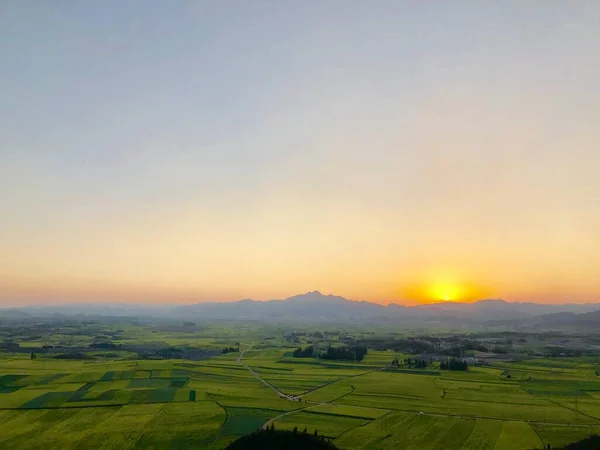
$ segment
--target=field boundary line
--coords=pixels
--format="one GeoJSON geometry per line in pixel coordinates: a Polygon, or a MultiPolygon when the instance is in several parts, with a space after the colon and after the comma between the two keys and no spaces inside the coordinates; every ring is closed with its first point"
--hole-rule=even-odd
{"type": "Polygon", "coordinates": [[[474,419],[474,423],[473,427],[472,427],[468,437],[465,439],[461,447],[461,449],[465,447],[464,446],[469,440],[473,434],[476,426],[477,424],[477,419],[474,419]]]}
{"type": "Polygon", "coordinates": [[[311,405],[304,408],[294,410],[285,412],[284,413],[272,418],[267,420],[261,427],[261,429],[266,430],[269,425],[273,422],[280,418],[297,412],[301,412],[316,406],[321,406],[322,404],[320,405],[311,405]]]}
{"type": "MultiPolygon", "coordinates": [[[[578,427],[586,428],[593,427],[598,427],[598,424],[594,423],[583,424],[564,422],[549,422],[511,418],[503,418],[487,416],[474,416],[454,414],[434,413],[403,409],[389,408],[391,412],[398,411],[418,415],[422,415],[434,417],[451,417],[465,419],[483,419],[494,420],[504,422],[508,421],[511,422],[521,422],[531,424],[578,427]]],[[[339,404],[342,406],[358,406],[356,405],[339,404]]]]}
{"type": "Polygon", "coordinates": [[[139,436],[135,441],[126,448],[133,448],[142,437],[143,437],[145,429],[149,426],[151,422],[155,421],[163,412],[164,410],[164,406],[161,406],[160,410],[156,413],[156,415],[143,426],[139,436]]]}
{"type": "MultiPolygon", "coordinates": [[[[385,366],[380,368],[361,373],[360,374],[350,375],[346,377],[340,378],[334,381],[309,390],[297,396],[297,398],[300,398],[311,393],[323,388],[327,387],[345,380],[358,377],[385,370],[391,366],[385,366]]],[[[348,395],[347,393],[343,395],[348,395]]]]}
{"type": "Polygon", "coordinates": [[[329,403],[334,404],[335,404],[335,401],[339,400],[355,392],[355,387],[352,385],[350,385],[351,389],[351,391],[344,394],[331,400],[329,403]]]}
{"type": "Polygon", "coordinates": [[[581,410],[574,409],[566,405],[560,403],[556,401],[549,399],[548,400],[549,402],[564,408],[582,415],[593,419],[599,422],[600,422],[600,418],[591,415],[580,411],[581,410]]]}
{"type": "Polygon", "coordinates": [[[545,445],[546,445],[538,433],[536,429],[531,426],[531,424],[528,424],[531,430],[533,430],[536,435],[540,441],[541,445],[542,443],[542,448],[546,448],[545,445]]]}
{"type": "Polygon", "coordinates": [[[211,444],[212,447],[220,437],[224,426],[228,423],[229,416],[227,409],[224,407],[218,402],[213,400],[221,409],[223,409],[226,415],[225,420],[221,425],[217,434],[215,438],[211,444]]]}
{"type": "Polygon", "coordinates": [[[298,398],[284,393],[277,388],[273,385],[265,380],[256,372],[251,368],[244,362],[243,363],[242,358],[247,351],[251,350],[255,343],[252,343],[249,347],[241,352],[236,361],[243,366],[259,380],[268,387],[272,389],[273,391],[277,393],[280,398],[284,398],[291,401],[298,401],[298,398]]]}
{"type": "Polygon", "coordinates": [[[308,394],[348,379],[366,375],[387,369],[391,367],[390,365],[382,367],[358,374],[347,376],[308,390],[298,395],[292,395],[284,393],[275,386],[265,380],[256,372],[242,360],[245,353],[253,348],[254,344],[253,342],[249,347],[242,351],[238,357],[236,362],[242,365],[258,379],[264,384],[276,392],[280,398],[284,398],[290,401],[301,401],[302,397],[308,394]]]}

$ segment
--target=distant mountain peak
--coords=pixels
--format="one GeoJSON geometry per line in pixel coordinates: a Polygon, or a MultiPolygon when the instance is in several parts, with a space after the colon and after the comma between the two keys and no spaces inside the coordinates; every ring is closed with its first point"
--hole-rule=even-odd
{"type": "Polygon", "coordinates": [[[509,303],[502,299],[482,299],[477,301],[474,303],[479,303],[498,304],[505,304],[509,303]]]}
{"type": "MultiPolygon", "coordinates": [[[[410,306],[391,304],[386,306],[368,301],[357,301],[331,294],[324,294],[317,289],[289,297],[263,301],[255,301],[248,299],[232,303],[201,303],[174,308],[173,315],[188,317],[192,315],[207,318],[232,319],[297,320],[335,321],[358,320],[396,320],[400,323],[422,324],[437,321],[454,324],[484,323],[488,321],[516,321],[517,324],[532,317],[550,313],[586,313],[600,310],[600,304],[579,305],[571,304],[559,305],[507,302],[501,299],[485,299],[474,302],[447,302],[410,306]]],[[[595,323],[600,317],[592,315],[584,323],[595,323]]]]}
{"type": "Polygon", "coordinates": [[[320,301],[337,300],[341,300],[349,302],[351,301],[343,297],[337,296],[330,294],[326,295],[317,290],[314,291],[310,291],[304,294],[300,294],[289,297],[284,299],[284,301],[320,301]]]}

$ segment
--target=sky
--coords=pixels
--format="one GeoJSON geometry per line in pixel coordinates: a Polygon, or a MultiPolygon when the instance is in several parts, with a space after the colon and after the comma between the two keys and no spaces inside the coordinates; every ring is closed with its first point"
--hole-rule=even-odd
{"type": "Polygon", "coordinates": [[[282,298],[314,289],[359,300],[406,303],[487,298],[555,303],[600,302],[600,1],[459,1],[448,3],[413,1],[182,1],[25,2],[10,0],[0,3],[0,306],[94,301],[168,303],[282,298]]]}

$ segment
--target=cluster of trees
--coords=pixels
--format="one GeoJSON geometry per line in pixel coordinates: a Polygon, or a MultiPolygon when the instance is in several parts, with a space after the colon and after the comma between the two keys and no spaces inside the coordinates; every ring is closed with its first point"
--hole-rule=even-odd
{"type": "Polygon", "coordinates": [[[302,347],[298,347],[292,354],[294,358],[309,358],[317,356],[322,359],[335,360],[352,360],[361,361],[367,353],[367,347],[359,346],[333,347],[328,347],[326,351],[318,354],[318,356],[313,346],[309,346],[304,349],[302,347]]]}
{"type": "Polygon", "coordinates": [[[460,360],[453,358],[445,362],[443,360],[440,364],[440,370],[444,370],[465,371],[468,370],[468,365],[466,361],[460,360]]]}
{"type": "Polygon", "coordinates": [[[427,361],[426,361],[422,359],[413,359],[409,357],[403,360],[403,366],[405,366],[409,368],[418,368],[423,369],[427,367],[428,365],[427,361]]]}
{"type": "Polygon", "coordinates": [[[367,353],[367,347],[362,346],[344,347],[332,347],[330,346],[325,353],[321,354],[320,358],[324,359],[337,360],[350,360],[361,361],[367,353]]]}
{"type": "Polygon", "coordinates": [[[222,349],[222,354],[233,353],[239,352],[239,347],[226,347],[222,349]]]}
{"type": "Polygon", "coordinates": [[[315,356],[314,350],[313,346],[309,346],[304,349],[304,350],[300,347],[297,348],[293,353],[293,357],[298,358],[310,358],[314,356],[315,356]]]}
{"type": "Polygon", "coordinates": [[[453,357],[462,357],[465,351],[474,350],[484,352],[490,351],[486,346],[476,340],[456,337],[442,338],[427,336],[418,336],[420,337],[402,338],[393,337],[389,338],[364,338],[357,342],[361,344],[379,350],[392,350],[398,352],[413,354],[441,354],[453,357]]]}
{"type": "Polygon", "coordinates": [[[53,358],[60,359],[83,360],[92,360],[96,359],[94,357],[82,352],[69,352],[67,353],[62,353],[55,356],[53,358]]]}
{"type": "Polygon", "coordinates": [[[115,344],[111,342],[95,342],[89,345],[89,347],[93,349],[116,349],[122,346],[119,344],[115,344]]]}

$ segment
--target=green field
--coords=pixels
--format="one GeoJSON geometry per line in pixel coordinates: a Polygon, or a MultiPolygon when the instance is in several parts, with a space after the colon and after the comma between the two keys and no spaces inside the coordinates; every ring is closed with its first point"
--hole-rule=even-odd
{"type": "MultiPolygon", "coordinates": [[[[274,330],[234,330],[227,329],[222,333],[201,333],[184,336],[177,333],[162,332],[152,338],[186,345],[207,346],[231,345],[243,335],[240,348],[247,351],[238,362],[239,353],[214,356],[196,361],[176,359],[139,359],[126,352],[91,360],[56,359],[46,354],[31,360],[28,353],[0,353],[0,448],[21,449],[130,449],[223,448],[233,439],[269,424],[281,429],[316,430],[342,449],[467,449],[513,450],[541,448],[550,444],[554,448],[600,432],[600,381],[595,373],[598,363],[582,358],[563,359],[562,363],[539,358],[472,367],[466,372],[389,368],[395,352],[371,350],[362,362],[327,361],[311,358],[302,359],[289,357],[293,348],[280,339],[273,339],[259,346],[254,343],[274,330]]],[[[148,341],[148,333],[136,335],[137,328],[131,327],[128,338],[123,332],[123,341],[148,341]]]]}

